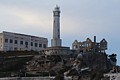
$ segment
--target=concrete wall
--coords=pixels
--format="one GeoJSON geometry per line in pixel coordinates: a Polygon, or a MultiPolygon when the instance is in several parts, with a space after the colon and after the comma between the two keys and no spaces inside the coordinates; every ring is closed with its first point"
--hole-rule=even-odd
{"type": "Polygon", "coordinates": [[[52,78],[46,77],[8,77],[4,78],[0,78],[0,80],[54,80],[52,78]]]}
{"type": "Polygon", "coordinates": [[[1,33],[0,38],[0,42],[2,38],[2,43],[0,43],[0,46],[2,45],[2,47],[0,47],[0,50],[1,51],[15,51],[13,50],[17,51],[15,50],[22,51],[26,51],[24,50],[31,51],[29,50],[40,51],[42,49],[48,46],[48,42],[47,38],[40,37],[29,35],[16,33],[8,32],[3,31],[3,33],[1,33]],[[31,44],[32,42],[32,46],[31,44]],[[5,41],[6,40],[8,41],[5,41]],[[45,47],[44,46],[45,44],[45,47]]]}
{"type": "MultiPolygon", "coordinates": [[[[54,77],[7,77],[5,78],[0,78],[0,80],[53,80],[54,77]]],[[[66,77],[65,80],[73,80],[69,77],[66,77]]]]}

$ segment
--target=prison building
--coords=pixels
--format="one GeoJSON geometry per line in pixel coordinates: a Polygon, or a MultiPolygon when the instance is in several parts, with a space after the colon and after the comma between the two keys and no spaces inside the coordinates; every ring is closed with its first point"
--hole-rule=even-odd
{"type": "Polygon", "coordinates": [[[72,44],[72,49],[75,50],[79,50],[81,52],[87,52],[91,51],[98,52],[105,52],[106,49],[107,51],[107,41],[104,39],[103,38],[100,42],[96,42],[96,36],[94,36],[94,41],[93,41],[89,38],[86,39],[86,41],[80,42],[79,43],[76,39],[72,44]]]}
{"type": "Polygon", "coordinates": [[[46,48],[48,45],[48,39],[46,38],[35,36],[23,34],[10,32],[2,31],[4,32],[0,33],[0,51],[40,51],[42,49],[46,48]]]}

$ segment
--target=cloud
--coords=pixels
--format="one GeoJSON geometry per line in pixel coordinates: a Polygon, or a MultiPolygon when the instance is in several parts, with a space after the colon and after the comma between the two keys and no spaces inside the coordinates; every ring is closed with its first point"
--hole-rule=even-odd
{"type": "Polygon", "coordinates": [[[50,16],[41,11],[40,12],[32,10],[26,9],[22,9],[12,6],[7,7],[5,6],[1,6],[0,8],[0,12],[2,12],[2,14],[0,14],[0,15],[3,19],[2,21],[1,19],[1,24],[7,24],[7,26],[16,27],[19,25],[20,26],[21,24],[21,28],[23,28],[31,26],[31,28],[38,28],[42,30],[47,30],[48,29],[49,31],[50,27],[49,27],[51,24],[50,19],[47,18],[47,16],[50,16]]]}

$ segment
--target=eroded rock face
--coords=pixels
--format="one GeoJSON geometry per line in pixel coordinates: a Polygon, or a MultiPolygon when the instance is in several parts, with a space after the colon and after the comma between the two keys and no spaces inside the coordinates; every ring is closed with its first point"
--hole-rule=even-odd
{"type": "Polygon", "coordinates": [[[61,69],[63,64],[60,57],[58,56],[49,56],[43,55],[45,56],[41,55],[43,56],[35,56],[32,60],[28,62],[26,67],[27,71],[32,71],[30,72],[34,71],[39,72],[52,71],[50,70],[56,71],[57,69],[61,69]]]}
{"type": "Polygon", "coordinates": [[[30,61],[29,61],[27,66],[26,67],[27,71],[32,72],[48,72],[52,71],[56,73],[56,76],[61,75],[63,75],[64,72],[64,75],[69,76],[78,76],[79,79],[78,80],[80,79],[85,80],[97,80],[97,79],[102,77],[104,72],[109,70],[112,66],[109,61],[106,54],[104,53],[82,53],[77,56],[73,57],[68,57],[57,55],[45,56],[47,55],[36,56],[30,61]]]}

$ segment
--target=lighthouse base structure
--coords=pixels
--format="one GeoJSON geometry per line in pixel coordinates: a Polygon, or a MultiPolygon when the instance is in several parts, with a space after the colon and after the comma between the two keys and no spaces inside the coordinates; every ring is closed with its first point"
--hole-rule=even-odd
{"type": "Polygon", "coordinates": [[[58,47],[49,47],[45,49],[42,50],[41,53],[47,55],[68,55],[72,54],[72,53],[69,47],[60,47],[56,46],[58,47]]]}
{"type": "Polygon", "coordinates": [[[61,46],[62,44],[61,45],[62,41],[61,39],[52,39],[51,42],[52,47],[55,47],[57,44],[57,46],[61,46]]]}

